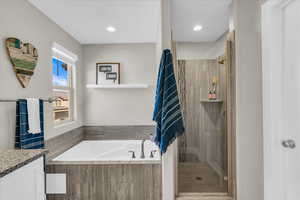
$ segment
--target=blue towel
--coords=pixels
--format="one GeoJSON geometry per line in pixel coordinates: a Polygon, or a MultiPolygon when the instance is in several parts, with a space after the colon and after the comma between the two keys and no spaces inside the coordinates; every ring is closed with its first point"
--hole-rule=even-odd
{"type": "Polygon", "coordinates": [[[40,100],[40,117],[41,129],[41,133],[37,134],[34,134],[28,133],[29,128],[28,119],[27,100],[18,100],[16,104],[16,134],[15,147],[19,149],[40,149],[44,148],[44,115],[43,100],[40,100]]]}
{"type": "Polygon", "coordinates": [[[159,147],[162,154],[166,152],[168,147],[176,138],[184,133],[184,127],[182,114],[178,95],[176,81],[174,73],[172,55],[170,50],[166,49],[163,52],[160,65],[157,83],[155,106],[153,116],[153,120],[157,123],[156,130],[156,135],[154,141],[159,147]]]}

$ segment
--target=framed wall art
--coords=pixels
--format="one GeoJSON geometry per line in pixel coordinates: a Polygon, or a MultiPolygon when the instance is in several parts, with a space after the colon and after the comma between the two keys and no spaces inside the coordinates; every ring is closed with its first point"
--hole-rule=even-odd
{"type": "Polygon", "coordinates": [[[22,86],[22,87],[26,88],[29,84],[30,80],[34,73],[34,71],[37,65],[38,59],[38,52],[36,48],[31,44],[29,43],[25,43],[20,40],[16,38],[10,38],[6,39],[6,48],[12,64],[14,70],[18,79],[22,86]]]}
{"type": "Polygon", "coordinates": [[[120,84],[120,63],[97,63],[96,66],[96,84],[99,85],[115,85],[120,84]]]}

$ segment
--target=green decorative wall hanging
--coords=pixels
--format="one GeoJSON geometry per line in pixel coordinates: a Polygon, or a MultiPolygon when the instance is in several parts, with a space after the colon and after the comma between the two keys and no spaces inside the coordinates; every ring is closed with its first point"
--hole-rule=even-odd
{"type": "Polygon", "coordinates": [[[34,73],[34,71],[36,67],[38,59],[38,54],[37,50],[32,44],[28,43],[24,43],[18,39],[14,38],[8,38],[6,41],[6,45],[7,51],[13,66],[13,68],[15,72],[17,77],[23,88],[26,88],[29,84],[30,80],[34,73]]]}

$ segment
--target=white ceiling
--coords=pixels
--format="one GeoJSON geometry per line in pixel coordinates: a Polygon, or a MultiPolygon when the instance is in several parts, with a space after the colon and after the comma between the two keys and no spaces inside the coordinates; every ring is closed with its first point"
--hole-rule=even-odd
{"type": "Polygon", "coordinates": [[[82,44],[118,43],[152,43],[157,41],[158,33],[158,28],[160,12],[160,7],[159,0],[29,0],[31,3],[71,35],[82,44]],[[112,33],[107,32],[105,28],[109,26],[114,26],[117,30],[116,32],[112,33]]]}
{"type": "Polygon", "coordinates": [[[229,27],[229,23],[230,9],[231,0],[172,0],[172,20],[173,36],[175,41],[186,42],[216,41],[218,39],[227,31],[229,27]],[[194,32],[193,27],[198,24],[202,25],[203,29],[199,32],[194,32]]]}
{"type": "MultiPolygon", "coordinates": [[[[160,0],[28,0],[36,7],[82,44],[122,43],[152,43],[157,42],[158,36],[160,13],[160,0]],[[117,31],[113,33],[107,32],[106,29],[109,25],[116,27],[117,31]]],[[[187,41],[191,42],[210,41],[216,41],[222,34],[228,30],[229,16],[230,12],[229,7],[231,0],[171,0],[172,4],[172,24],[174,37],[175,41],[187,41]],[[203,30],[199,32],[194,32],[193,27],[197,24],[203,25],[203,30]]]]}

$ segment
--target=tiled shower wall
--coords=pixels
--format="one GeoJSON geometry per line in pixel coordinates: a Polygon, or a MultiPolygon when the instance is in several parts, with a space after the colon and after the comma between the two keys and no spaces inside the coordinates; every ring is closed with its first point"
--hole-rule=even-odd
{"type": "Polygon", "coordinates": [[[178,65],[176,70],[178,85],[185,122],[186,132],[179,140],[179,158],[180,162],[205,162],[220,168],[225,169],[226,161],[226,131],[225,122],[226,104],[225,100],[226,90],[226,74],[225,65],[219,64],[216,59],[211,59],[209,60],[179,60],[178,65]],[[218,81],[217,86],[217,98],[223,101],[221,103],[201,102],[208,99],[208,89],[211,85],[212,77],[217,77],[218,81]]]}

